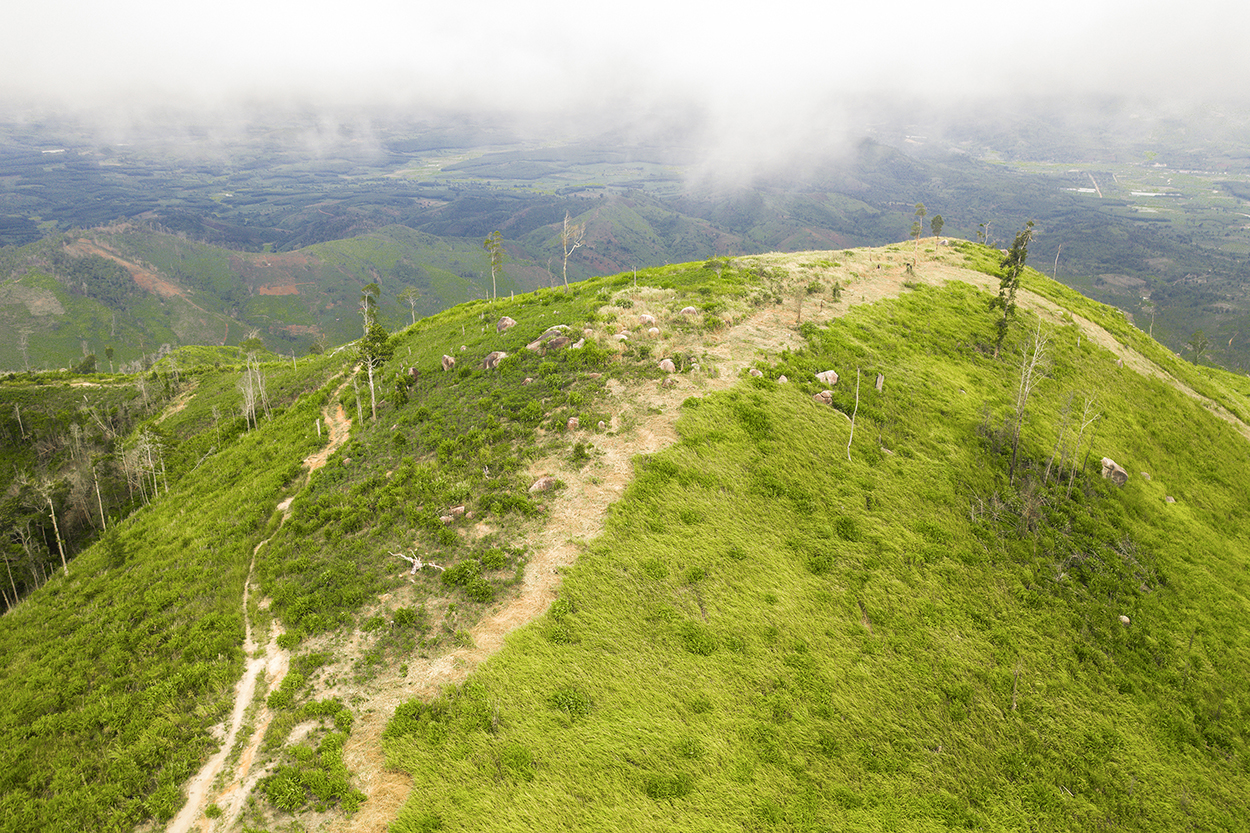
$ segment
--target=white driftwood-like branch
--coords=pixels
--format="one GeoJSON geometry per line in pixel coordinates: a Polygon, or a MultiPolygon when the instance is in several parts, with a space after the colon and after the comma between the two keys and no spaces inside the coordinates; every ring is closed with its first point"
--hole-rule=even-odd
{"type": "Polygon", "coordinates": [[[426,562],[416,555],[410,555],[403,553],[390,553],[391,556],[403,559],[412,565],[411,574],[414,575],[421,569],[426,566],[432,567],[441,571],[445,571],[444,567],[432,562],[426,562]]]}

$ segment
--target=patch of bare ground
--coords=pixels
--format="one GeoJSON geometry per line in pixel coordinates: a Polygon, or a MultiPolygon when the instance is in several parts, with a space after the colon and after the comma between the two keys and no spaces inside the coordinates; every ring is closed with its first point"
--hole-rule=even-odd
{"type": "MultiPolygon", "coordinates": [[[[244,652],[247,657],[244,673],[236,685],[233,709],[221,746],[186,787],[187,801],[166,829],[167,833],[188,833],[193,830],[209,833],[214,830],[229,830],[236,824],[244,809],[246,799],[267,770],[251,771],[272,717],[267,704],[262,700],[251,722],[250,735],[234,763],[225,786],[219,789],[215,787],[240,734],[248,731],[248,708],[254,701],[258,684],[263,673],[266,689],[271,691],[280,686],[289,669],[290,653],[279,646],[278,638],[284,631],[276,618],[271,619],[267,644],[260,650],[255,637],[250,611],[250,605],[256,556],[270,539],[265,539],[255,546],[244,588],[242,606],[245,628],[244,652]],[[216,804],[222,811],[217,819],[209,819],[204,813],[210,804],[216,804]]],[[[304,463],[310,474],[326,464],[326,459],[348,439],[351,424],[337,400],[343,383],[323,409],[323,418],[330,434],[326,447],[305,459],[304,463]]],[[[276,506],[285,523],[293,497],[289,497],[276,506]]],[[[261,599],[258,606],[263,609],[268,607],[269,599],[261,599]]]]}
{"type": "Polygon", "coordinates": [[[168,418],[184,410],[189,403],[199,385],[199,379],[197,378],[192,381],[190,385],[169,404],[155,421],[158,425],[168,418]]]}

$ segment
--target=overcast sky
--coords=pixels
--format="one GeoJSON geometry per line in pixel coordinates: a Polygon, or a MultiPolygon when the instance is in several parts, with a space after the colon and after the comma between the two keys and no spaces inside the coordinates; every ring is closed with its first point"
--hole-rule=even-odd
{"type": "Polygon", "coordinates": [[[370,0],[217,0],[192,4],[167,0],[13,0],[0,11],[6,46],[0,52],[0,100],[42,103],[45,107],[138,110],[158,103],[205,109],[240,100],[297,100],[336,106],[346,102],[411,108],[424,104],[548,112],[593,101],[682,106],[692,100],[748,143],[773,130],[823,130],[847,96],[902,95],[958,103],[1001,94],[1161,94],[1185,98],[1238,95],[1250,69],[1250,4],[1140,0],[1053,0],[1043,3],[1001,3],[984,0],[891,0],[819,4],[781,0],[751,5],[692,3],[681,0],[640,0],[618,4],[499,0],[441,2],[370,0]]]}

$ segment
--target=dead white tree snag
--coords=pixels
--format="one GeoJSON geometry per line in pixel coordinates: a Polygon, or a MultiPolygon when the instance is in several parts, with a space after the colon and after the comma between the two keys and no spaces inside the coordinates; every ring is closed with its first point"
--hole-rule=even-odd
{"type": "Polygon", "coordinates": [[[851,419],[851,428],[850,435],[848,439],[847,450],[848,463],[851,461],[851,446],[853,439],[856,419],[859,401],[860,377],[860,368],[857,367],[857,373],[856,396],[855,405],[851,419]]]}

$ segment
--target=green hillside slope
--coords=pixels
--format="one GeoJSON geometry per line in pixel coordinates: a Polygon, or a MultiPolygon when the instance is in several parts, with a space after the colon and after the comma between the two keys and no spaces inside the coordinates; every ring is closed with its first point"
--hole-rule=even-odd
{"type": "Polygon", "coordinates": [[[1072,324],[1050,323],[1049,368],[1024,421],[1024,472],[1009,486],[1001,430],[1019,370],[975,350],[985,296],[956,286],[914,291],[807,330],[808,346],[760,365],[765,375],[729,392],[685,402],[676,447],[638,462],[638,478],[609,520],[608,529],[565,578],[560,600],[540,625],[520,633],[463,687],[401,708],[388,726],[388,760],[413,775],[412,797],[393,830],[471,829],[630,830],[915,830],[1236,829],[1244,820],[1248,761],[1245,682],[1250,671],[1245,574],[1250,545],[1244,496],[1246,439],[1161,383],[1121,369],[1072,324]],[[1045,477],[1066,420],[1068,449],[1082,458],[1070,493],[1068,475],[1045,477]],[[1102,417],[1077,449],[1072,396],[1095,398],[1102,417]],[[1101,453],[1132,466],[1129,484],[1119,489],[1097,475],[1101,453]],[[813,402],[815,371],[839,369],[833,408],[813,402]]]}
{"type": "MultiPolygon", "coordinates": [[[[0,620],[0,699],[13,704],[0,725],[0,830],[131,829],[146,822],[261,831],[325,825],[344,830],[531,829],[1237,829],[1248,789],[1247,477],[1246,379],[1182,362],[1110,311],[1030,271],[1003,353],[992,357],[997,251],[970,244],[936,248],[928,240],[911,270],[912,246],[725,259],[586,280],[572,288],[458,305],[394,334],[371,391],[351,352],[262,367],[273,408],[247,432],[240,414],[244,368],[205,366],[169,385],[165,420],[139,415],[169,448],[155,494],[0,620]],[[1020,405],[1022,357],[1038,356],[1030,397],[1020,405]],[[1102,477],[1102,456],[1128,470],[1123,487],[1102,477]],[[235,703],[250,674],[257,693],[235,703]]],[[[13,454],[35,470],[49,462],[13,454]]]]}

